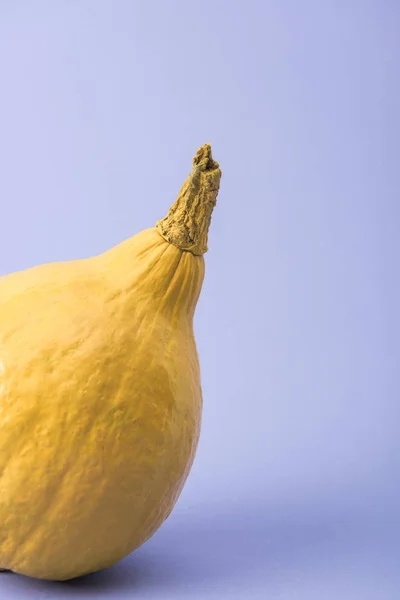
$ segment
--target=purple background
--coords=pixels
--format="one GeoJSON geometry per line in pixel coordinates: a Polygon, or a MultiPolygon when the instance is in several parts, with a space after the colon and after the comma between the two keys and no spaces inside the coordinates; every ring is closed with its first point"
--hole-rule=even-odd
{"type": "Polygon", "coordinates": [[[113,598],[168,599],[397,600],[400,594],[399,423],[399,136],[399,58],[400,4],[391,0],[175,1],[6,1],[0,2],[0,196],[1,200],[0,275],[45,262],[89,257],[152,225],[164,215],[187,175],[196,149],[209,140],[225,174],[211,230],[206,279],[195,322],[202,369],[204,396],[203,432],[195,465],[174,513],[148,544],[113,568],[82,580],[64,584],[43,583],[12,575],[0,576],[0,598],[113,598]]]}

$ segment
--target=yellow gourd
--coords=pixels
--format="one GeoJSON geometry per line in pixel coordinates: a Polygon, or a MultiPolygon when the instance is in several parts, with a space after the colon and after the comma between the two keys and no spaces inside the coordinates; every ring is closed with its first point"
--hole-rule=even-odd
{"type": "Polygon", "coordinates": [[[0,567],[35,578],[65,580],[108,567],[127,555],[149,538],[170,514],[191,468],[199,436],[202,402],[198,358],[193,331],[193,316],[203,282],[207,234],[220,183],[221,172],[208,143],[199,149],[193,161],[193,169],[166,217],[153,228],[145,230],[103,254],[90,259],[44,265],[0,278],[0,567]]]}

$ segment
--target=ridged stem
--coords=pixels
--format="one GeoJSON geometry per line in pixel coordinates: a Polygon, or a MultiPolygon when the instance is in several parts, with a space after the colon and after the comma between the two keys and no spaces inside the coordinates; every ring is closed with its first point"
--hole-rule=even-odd
{"type": "Polygon", "coordinates": [[[157,230],[165,240],[183,250],[191,252],[196,255],[203,255],[208,249],[208,232],[211,220],[211,215],[216,202],[220,184],[221,172],[219,165],[212,157],[211,144],[205,144],[197,152],[192,162],[192,172],[183,185],[177,199],[170,209],[166,217],[158,221],[156,225],[157,230]]]}

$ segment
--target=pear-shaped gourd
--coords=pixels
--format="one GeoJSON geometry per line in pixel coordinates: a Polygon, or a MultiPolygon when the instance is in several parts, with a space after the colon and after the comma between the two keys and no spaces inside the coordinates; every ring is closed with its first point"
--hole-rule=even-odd
{"type": "Polygon", "coordinates": [[[221,172],[208,144],[199,149],[193,161],[193,169],[165,219],[103,254],[90,259],[44,265],[0,278],[0,567],[32,577],[55,580],[69,579],[113,565],[148,539],[170,514],[188,475],[198,442],[202,403],[198,357],[193,332],[193,318],[204,275],[204,253],[207,249],[207,234],[220,183],[221,172]]]}

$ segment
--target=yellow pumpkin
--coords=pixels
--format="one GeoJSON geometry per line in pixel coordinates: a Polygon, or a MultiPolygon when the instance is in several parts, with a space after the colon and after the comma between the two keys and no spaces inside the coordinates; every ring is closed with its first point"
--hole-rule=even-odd
{"type": "Polygon", "coordinates": [[[182,489],[194,459],[200,429],[202,401],[198,358],[193,331],[193,316],[203,282],[207,234],[220,183],[221,172],[208,143],[199,149],[193,161],[193,169],[165,219],[103,254],[90,259],[44,265],[0,278],[0,567],[35,578],[65,580],[108,567],[123,558],[153,535],[170,513],[182,489]]]}

